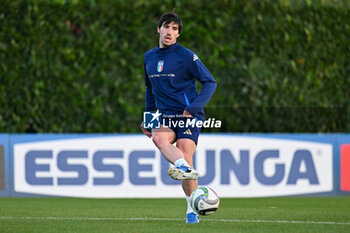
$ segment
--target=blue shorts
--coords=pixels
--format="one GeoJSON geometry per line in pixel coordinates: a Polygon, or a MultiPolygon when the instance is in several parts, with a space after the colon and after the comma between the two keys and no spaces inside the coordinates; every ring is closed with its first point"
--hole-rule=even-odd
{"type": "Polygon", "coordinates": [[[174,131],[176,135],[176,140],[181,139],[190,139],[194,141],[196,145],[197,145],[200,132],[201,128],[196,127],[196,125],[194,124],[185,125],[188,119],[193,120],[190,118],[183,117],[180,117],[176,118],[169,118],[165,121],[166,123],[165,127],[167,127],[174,131]],[[182,125],[181,122],[186,122],[182,125]]]}

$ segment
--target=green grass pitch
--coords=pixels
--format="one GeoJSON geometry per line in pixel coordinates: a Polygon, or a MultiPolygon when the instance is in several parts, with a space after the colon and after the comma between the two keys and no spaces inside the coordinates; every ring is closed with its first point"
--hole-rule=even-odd
{"type": "Polygon", "coordinates": [[[40,233],[63,232],[85,233],[96,232],[106,233],[113,232],[189,232],[193,233],[200,232],[296,232],[350,232],[350,196],[342,196],[338,197],[293,197],[233,199],[229,198],[222,198],[218,211],[212,215],[200,217],[200,224],[185,224],[185,199],[86,199],[64,198],[0,198],[0,233],[40,233]]]}

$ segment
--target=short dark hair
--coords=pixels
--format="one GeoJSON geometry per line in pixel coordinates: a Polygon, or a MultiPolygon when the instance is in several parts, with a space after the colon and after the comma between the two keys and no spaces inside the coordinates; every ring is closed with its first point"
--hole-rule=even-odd
{"type": "Polygon", "coordinates": [[[178,29],[180,35],[182,28],[182,21],[180,17],[176,14],[173,12],[169,12],[171,13],[166,13],[162,15],[160,19],[158,24],[158,28],[162,28],[160,27],[164,24],[171,24],[169,23],[173,22],[179,26],[178,29]]]}

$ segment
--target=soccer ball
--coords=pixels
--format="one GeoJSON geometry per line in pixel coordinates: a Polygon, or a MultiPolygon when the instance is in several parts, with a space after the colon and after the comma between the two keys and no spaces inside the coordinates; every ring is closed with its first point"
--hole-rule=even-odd
{"type": "Polygon", "coordinates": [[[218,195],[216,194],[214,190],[209,187],[205,186],[206,187],[199,187],[195,190],[192,192],[190,202],[191,200],[191,203],[192,209],[201,215],[208,215],[213,213],[218,209],[220,202],[218,195]]]}

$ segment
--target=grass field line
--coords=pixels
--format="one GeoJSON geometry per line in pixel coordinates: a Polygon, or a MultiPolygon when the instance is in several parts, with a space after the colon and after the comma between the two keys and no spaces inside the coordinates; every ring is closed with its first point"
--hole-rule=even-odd
{"type": "MultiPolygon", "coordinates": [[[[124,218],[120,218],[86,217],[51,217],[29,216],[0,216],[0,220],[14,220],[18,219],[29,220],[65,220],[96,221],[184,221],[186,218],[156,218],[146,217],[124,218]]],[[[230,219],[218,219],[204,218],[200,218],[201,221],[222,222],[246,223],[270,223],[293,224],[308,224],[341,225],[350,225],[350,222],[341,222],[319,221],[306,221],[284,220],[260,220],[254,219],[256,220],[230,219]]]]}

